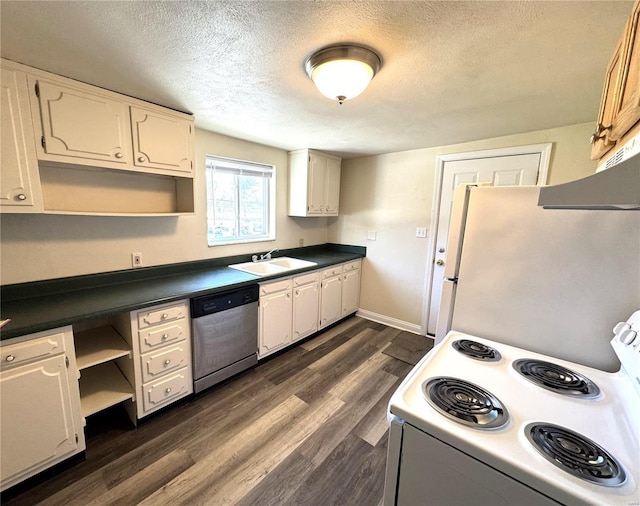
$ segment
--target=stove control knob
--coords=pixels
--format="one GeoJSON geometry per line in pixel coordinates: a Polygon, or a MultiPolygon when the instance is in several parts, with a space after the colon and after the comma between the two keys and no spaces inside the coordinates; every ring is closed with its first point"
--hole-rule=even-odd
{"type": "Polygon", "coordinates": [[[614,326],[613,331],[614,334],[617,335],[622,331],[631,328],[630,324],[626,322],[619,322],[614,326]]]}
{"type": "Polygon", "coordinates": [[[637,336],[637,332],[631,329],[625,329],[620,333],[619,338],[620,342],[621,342],[626,345],[629,345],[633,343],[637,336]]]}

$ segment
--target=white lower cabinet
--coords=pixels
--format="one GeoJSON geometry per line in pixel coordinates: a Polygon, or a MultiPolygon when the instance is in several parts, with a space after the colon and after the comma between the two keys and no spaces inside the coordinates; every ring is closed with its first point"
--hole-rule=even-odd
{"type": "Polygon", "coordinates": [[[343,264],[342,287],[342,316],[345,316],[358,310],[359,304],[360,287],[361,265],[361,260],[359,259],[354,261],[343,264]]]}
{"type": "Polygon", "coordinates": [[[1,344],[0,384],[0,490],[4,490],[27,478],[84,450],[85,442],[80,404],[80,397],[72,328],[65,327],[5,341],[1,344]]]}
{"type": "Polygon", "coordinates": [[[323,328],[339,320],[342,316],[342,277],[343,265],[338,265],[322,271],[322,279],[320,293],[320,311],[319,328],[323,328]]]}
{"type": "Polygon", "coordinates": [[[292,342],[292,326],[293,304],[291,291],[292,287],[291,277],[286,279],[273,282],[260,284],[258,347],[258,357],[262,358],[285,347],[292,342]]]}
{"type": "Polygon", "coordinates": [[[114,322],[120,333],[130,344],[133,351],[133,368],[127,372],[127,377],[135,389],[135,416],[140,419],[188,395],[193,392],[191,343],[189,312],[189,300],[183,300],[121,315],[114,322]]]}
{"type": "Polygon", "coordinates": [[[361,260],[352,261],[289,278],[260,284],[258,357],[262,358],[286,347],[295,342],[311,335],[324,328],[357,311],[359,302],[361,260]]]}
{"type": "Polygon", "coordinates": [[[317,271],[311,273],[293,278],[293,330],[292,339],[293,343],[318,331],[319,286],[319,274],[317,271]]]}

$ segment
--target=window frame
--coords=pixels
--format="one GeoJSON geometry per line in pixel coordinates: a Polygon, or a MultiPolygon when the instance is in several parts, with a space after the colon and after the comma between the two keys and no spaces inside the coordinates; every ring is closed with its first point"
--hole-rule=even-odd
{"type": "MultiPolygon", "coordinates": [[[[205,176],[207,239],[208,247],[257,242],[275,241],[276,236],[276,184],[277,170],[276,165],[215,155],[206,154],[205,159],[205,176]],[[263,212],[269,213],[264,221],[268,230],[264,235],[249,237],[240,237],[237,233],[235,237],[215,239],[215,235],[209,233],[210,228],[215,228],[215,212],[213,208],[215,201],[213,179],[216,166],[228,174],[235,174],[236,177],[241,175],[262,174],[268,183],[268,188],[265,192],[265,199],[269,200],[263,205],[263,212]]],[[[239,224],[240,194],[239,186],[236,186],[236,208],[235,217],[239,224]]]]}

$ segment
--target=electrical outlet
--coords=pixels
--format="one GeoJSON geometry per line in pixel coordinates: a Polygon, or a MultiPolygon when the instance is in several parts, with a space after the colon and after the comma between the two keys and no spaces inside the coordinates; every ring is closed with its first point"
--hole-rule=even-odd
{"type": "Polygon", "coordinates": [[[141,253],[137,253],[133,252],[135,253],[131,253],[131,257],[132,265],[133,268],[138,268],[143,266],[142,259],[142,255],[141,253]]]}
{"type": "Polygon", "coordinates": [[[301,238],[299,240],[299,247],[303,247],[304,245],[304,240],[305,239],[301,238]]]}

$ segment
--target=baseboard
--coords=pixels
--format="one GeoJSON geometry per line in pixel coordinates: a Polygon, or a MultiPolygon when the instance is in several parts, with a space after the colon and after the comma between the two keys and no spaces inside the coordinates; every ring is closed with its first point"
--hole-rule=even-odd
{"type": "Polygon", "coordinates": [[[376,313],[370,311],[359,309],[356,314],[356,316],[395,328],[420,335],[424,335],[420,325],[412,324],[408,322],[400,320],[376,313]]]}

